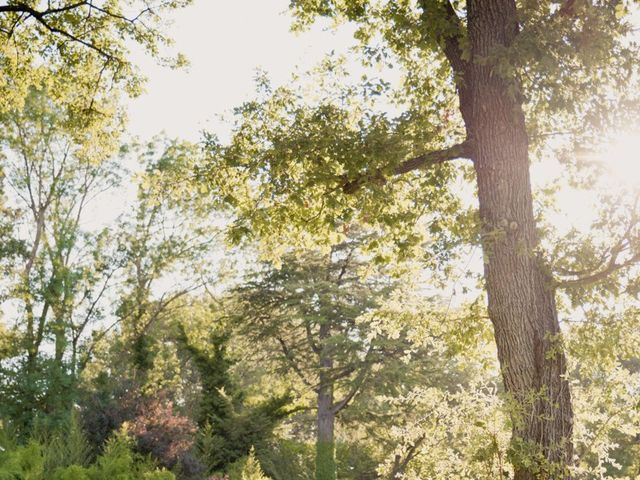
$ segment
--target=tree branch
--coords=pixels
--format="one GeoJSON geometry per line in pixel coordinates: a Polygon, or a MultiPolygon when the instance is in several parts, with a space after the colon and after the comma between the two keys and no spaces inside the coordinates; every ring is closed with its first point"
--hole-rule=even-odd
{"type": "Polygon", "coordinates": [[[88,310],[82,322],[78,324],[72,324],[72,329],[74,330],[73,337],[74,342],[78,341],[92,317],[98,303],[102,298],[112,277],[118,269],[117,267],[108,273],[102,287],[99,291],[97,296],[90,305],[88,310]]]}
{"type": "Polygon", "coordinates": [[[373,345],[371,345],[366,353],[364,361],[360,371],[354,381],[351,390],[346,394],[344,398],[333,405],[333,410],[334,414],[337,414],[346,407],[360,389],[368,375],[370,366],[369,359],[373,350],[373,345]]]}
{"type": "Polygon", "coordinates": [[[444,55],[451,67],[454,82],[459,95],[460,108],[463,118],[468,119],[472,113],[472,104],[469,93],[468,79],[472,64],[465,57],[461,46],[465,33],[465,26],[453,7],[450,0],[420,0],[419,4],[422,10],[421,18],[425,29],[435,29],[432,33],[437,41],[441,46],[444,55]]]}
{"type": "Polygon", "coordinates": [[[640,252],[635,254],[625,261],[618,263],[618,255],[613,255],[605,268],[592,274],[569,280],[556,281],[556,287],[561,288],[568,288],[588,285],[591,284],[596,283],[605,279],[610,275],[617,271],[630,266],[640,261],[640,252]]]}
{"type": "Polygon", "coordinates": [[[307,340],[312,350],[315,354],[320,355],[321,351],[320,347],[317,344],[314,339],[312,329],[311,331],[311,326],[309,322],[305,322],[305,330],[307,338],[307,340]]]}
{"type": "Polygon", "coordinates": [[[459,158],[472,158],[472,153],[471,142],[465,141],[461,143],[445,149],[428,152],[417,157],[406,161],[400,164],[394,171],[395,176],[407,173],[413,170],[424,169],[451,160],[459,158]]]}
{"type": "Polygon", "coordinates": [[[440,25],[444,26],[434,32],[437,40],[442,43],[443,51],[452,68],[456,81],[456,85],[460,86],[458,82],[462,80],[467,68],[468,62],[464,60],[460,41],[463,37],[464,27],[455,10],[449,0],[420,0],[419,4],[422,10],[421,17],[425,26],[431,28],[435,25],[440,25]]]}
{"type": "MultiPolygon", "coordinates": [[[[113,61],[122,62],[117,57],[95,43],[80,37],[72,33],[67,29],[61,28],[50,23],[47,17],[86,7],[90,10],[95,10],[101,13],[106,17],[125,22],[135,25],[143,15],[152,12],[151,7],[144,8],[135,17],[131,18],[112,12],[104,8],[94,5],[91,1],[83,0],[62,7],[39,10],[23,2],[20,2],[8,5],[0,5],[0,13],[17,13],[24,14],[33,18],[41,25],[50,32],[67,38],[72,41],[80,44],[96,52],[109,61],[113,61]]],[[[10,37],[13,33],[13,29],[7,33],[10,37]]]]}
{"type": "Polygon", "coordinates": [[[403,459],[398,453],[394,459],[394,463],[391,474],[390,479],[395,479],[401,476],[405,472],[407,467],[409,463],[416,455],[420,446],[426,439],[426,434],[422,434],[421,436],[410,445],[405,454],[403,459]]]}
{"type": "Polygon", "coordinates": [[[52,14],[61,13],[72,10],[84,5],[88,5],[88,1],[84,0],[63,7],[55,8],[50,8],[46,10],[38,11],[26,4],[21,2],[9,5],[0,5],[0,13],[7,12],[27,13],[36,18],[46,16],[52,14]]]}
{"type": "Polygon", "coordinates": [[[630,266],[640,261],[640,246],[638,246],[640,238],[635,232],[640,224],[640,219],[638,216],[638,207],[640,203],[640,194],[635,199],[631,217],[625,231],[614,246],[606,250],[599,259],[596,265],[590,270],[585,269],[578,271],[565,270],[557,272],[576,277],[575,278],[566,280],[555,280],[555,286],[561,288],[583,286],[598,282],[605,279],[610,275],[617,271],[630,266]],[[621,255],[627,254],[626,260],[620,260],[621,255]]]}
{"type": "Polygon", "coordinates": [[[290,367],[303,383],[306,386],[312,390],[312,391],[317,392],[318,388],[311,383],[304,374],[295,360],[295,357],[282,337],[278,336],[277,335],[276,339],[280,345],[285,358],[288,362],[290,367]]]}
{"type": "MultiPolygon", "coordinates": [[[[417,157],[404,161],[394,168],[393,172],[393,176],[397,176],[405,174],[415,170],[422,170],[444,162],[460,158],[467,158],[471,159],[473,156],[473,149],[470,141],[466,140],[461,143],[455,145],[444,149],[427,152],[417,157]]],[[[363,175],[353,180],[349,180],[343,177],[344,182],[342,186],[343,193],[350,194],[357,192],[360,188],[368,183],[384,184],[387,180],[380,169],[370,175],[363,175]]]]}

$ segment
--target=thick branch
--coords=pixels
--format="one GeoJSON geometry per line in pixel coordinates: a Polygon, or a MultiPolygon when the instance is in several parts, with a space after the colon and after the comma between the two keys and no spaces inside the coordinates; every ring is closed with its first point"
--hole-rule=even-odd
{"type": "Polygon", "coordinates": [[[351,390],[346,394],[344,398],[333,405],[333,410],[334,414],[338,414],[343,409],[347,406],[361,388],[369,373],[370,364],[369,360],[372,352],[373,352],[373,345],[371,345],[368,350],[365,356],[364,363],[352,385],[351,390]]]}
{"type": "Polygon", "coordinates": [[[640,261],[640,252],[625,261],[618,263],[617,260],[618,259],[617,255],[612,256],[606,267],[589,275],[587,275],[577,278],[568,280],[558,281],[556,282],[556,286],[560,288],[568,288],[589,285],[604,280],[609,276],[617,271],[630,266],[640,261]]]}
{"type": "MultiPolygon", "coordinates": [[[[397,176],[405,174],[415,170],[422,170],[444,162],[460,158],[472,158],[472,145],[470,141],[466,140],[464,142],[445,149],[437,150],[425,153],[419,156],[405,161],[398,165],[393,171],[393,175],[397,176]]],[[[343,192],[349,194],[354,193],[367,183],[385,184],[387,180],[379,169],[374,174],[368,175],[363,175],[353,180],[346,180],[342,187],[343,192]]]]}
{"type": "Polygon", "coordinates": [[[88,5],[88,1],[84,0],[64,7],[45,9],[47,10],[38,11],[24,3],[18,3],[10,5],[0,5],[0,13],[7,12],[27,13],[35,17],[40,17],[72,10],[84,5],[88,5]]]}
{"type": "Polygon", "coordinates": [[[445,149],[429,152],[412,159],[405,161],[395,168],[394,174],[399,175],[407,173],[413,170],[423,169],[451,160],[459,158],[472,158],[472,150],[470,141],[465,141],[461,143],[445,149]]]}

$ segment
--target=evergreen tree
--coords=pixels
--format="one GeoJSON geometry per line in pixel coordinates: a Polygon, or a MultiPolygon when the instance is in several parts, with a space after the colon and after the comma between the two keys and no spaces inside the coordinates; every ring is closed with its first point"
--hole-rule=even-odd
{"type": "Polygon", "coordinates": [[[184,328],[180,326],[179,339],[198,373],[201,388],[199,409],[197,417],[202,430],[200,442],[202,457],[211,472],[224,471],[232,464],[247,455],[254,447],[260,450],[265,449],[278,423],[289,415],[291,398],[288,394],[268,398],[254,405],[245,405],[243,392],[239,389],[230,372],[233,363],[226,351],[230,336],[229,332],[213,330],[205,349],[196,345],[188,336],[184,328]]]}
{"type": "Polygon", "coordinates": [[[259,345],[274,366],[274,371],[295,376],[295,380],[316,396],[316,479],[329,480],[336,478],[335,439],[336,417],[351,404],[366,384],[374,382],[384,383],[385,372],[398,368],[399,359],[412,349],[401,328],[393,335],[385,336],[376,331],[371,318],[395,285],[390,276],[378,275],[361,276],[368,260],[361,250],[366,235],[354,234],[351,239],[333,247],[328,255],[314,251],[285,255],[279,269],[268,263],[235,291],[240,306],[234,320],[237,328],[251,345],[259,345]]]}

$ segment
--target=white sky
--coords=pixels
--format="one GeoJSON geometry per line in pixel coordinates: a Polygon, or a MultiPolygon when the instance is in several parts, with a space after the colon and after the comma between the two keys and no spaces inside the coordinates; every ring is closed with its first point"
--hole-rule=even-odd
{"type": "Polygon", "coordinates": [[[250,98],[254,90],[253,78],[257,67],[267,71],[275,84],[285,83],[298,65],[304,70],[318,63],[324,55],[334,49],[338,52],[345,52],[354,42],[350,31],[344,28],[337,32],[327,31],[318,26],[307,32],[299,34],[290,33],[291,17],[288,11],[288,0],[195,0],[193,5],[176,13],[169,34],[175,41],[175,49],[186,55],[192,65],[188,69],[172,70],[158,66],[148,57],[141,55],[134,59],[148,79],[146,94],[129,102],[129,132],[146,139],[164,130],[169,136],[198,141],[203,128],[224,136],[229,130],[215,118],[250,98]]]}

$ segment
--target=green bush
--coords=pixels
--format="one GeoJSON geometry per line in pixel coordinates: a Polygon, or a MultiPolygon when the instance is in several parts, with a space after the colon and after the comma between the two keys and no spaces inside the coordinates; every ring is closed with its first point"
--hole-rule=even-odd
{"type": "Polygon", "coordinates": [[[309,443],[292,440],[282,439],[272,443],[269,448],[259,452],[261,465],[271,478],[275,480],[288,480],[292,479],[301,480],[313,480],[315,468],[315,452],[314,445],[309,443]]]}
{"type": "Polygon", "coordinates": [[[57,469],[53,475],[52,480],[92,480],[89,469],[78,465],[72,465],[67,467],[57,469]]]}
{"type": "MultiPolygon", "coordinates": [[[[0,480],[175,480],[174,474],[165,470],[157,470],[153,463],[133,451],[133,442],[124,431],[118,432],[109,439],[102,454],[92,464],[88,465],[81,433],[70,430],[67,445],[59,435],[48,436],[43,440],[31,439],[27,444],[16,446],[8,442],[1,446],[6,450],[0,453],[0,480]],[[71,463],[73,460],[85,464],[71,463]]],[[[0,438],[6,438],[3,433],[0,438]]]]}
{"type": "Polygon", "coordinates": [[[260,464],[255,454],[255,449],[251,448],[248,456],[232,464],[229,470],[229,480],[271,480],[264,473],[260,464]]]}
{"type": "Polygon", "coordinates": [[[42,446],[32,441],[25,445],[16,447],[14,450],[7,450],[0,455],[0,480],[44,480],[44,456],[42,446]]]}
{"type": "Polygon", "coordinates": [[[82,426],[75,412],[71,412],[65,419],[58,419],[57,423],[52,425],[48,422],[35,422],[35,427],[31,434],[31,440],[41,445],[44,459],[44,471],[49,472],[54,472],[65,467],[74,466],[86,467],[89,463],[91,455],[91,447],[84,434],[82,426]]]}

